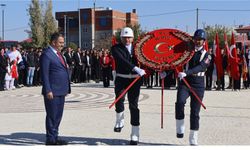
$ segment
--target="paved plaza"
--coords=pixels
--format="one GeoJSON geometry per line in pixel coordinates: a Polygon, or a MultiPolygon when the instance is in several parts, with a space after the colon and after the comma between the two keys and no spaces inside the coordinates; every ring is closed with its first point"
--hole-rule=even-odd
{"type": "MultiPolygon", "coordinates": [[[[114,93],[113,87],[107,88],[103,88],[101,83],[90,83],[88,84],[76,84],[72,85],[72,93],[66,97],[65,109],[59,132],[62,138],[68,141],[70,145],[127,145],[130,139],[130,119],[128,106],[126,103],[125,118],[125,126],[120,134],[113,132],[113,128],[115,119],[115,113],[114,108],[110,109],[107,107],[114,101],[114,93]]],[[[201,117],[199,137],[199,145],[250,145],[250,90],[242,90],[238,92],[227,90],[225,91],[206,91],[204,100],[207,110],[201,109],[201,117]]],[[[41,95],[41,87],[23,87],[23,88],[10,91],[0,92],[0,116],[1,120],[0,127],[0,145],[44,145],[45,137],[45,113],[43,99],[41,95]]],[[[141,113],[140,140],[140,145],[188,145],[189,123],[189,100],[185,108],[186,117],[185,119],[186,131],[183,139],[177,139],[175,131],[174,106],[176,98],[176,89],[164,90],[164,128],[160,129],[160,110],[161,92],[160,88],[147,89],[142,87],[139,105],[141,113]]]]}

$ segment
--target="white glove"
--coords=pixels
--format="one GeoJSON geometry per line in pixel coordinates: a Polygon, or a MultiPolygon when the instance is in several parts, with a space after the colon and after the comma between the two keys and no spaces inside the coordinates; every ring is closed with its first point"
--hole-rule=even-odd
{"type": "Polygon", "coordinates": [[[142,69],[136,66],[132,69],[135,71],[135,72],[141,76],[142,76],[146,74],[145,70],[142,69]]]}
{"type": "Polygon", "coordinates": [[[116,75],[116,71],[114,70],[112,71],[113,81],[115,82],[116,75]]]}
{"type": "Polygon", "coordinates": [[[161,79],[165,78],[167,74],[165,73],[167,72],[164,71],[160,72],[160,77],[161,79]]]}
{"type": "Polygon", "coordinates": [[[180,79],[181,81],[185,76],[186,78],[186,73],[182,72],[180,72],[179,71],[178,76],[180,79]]]}

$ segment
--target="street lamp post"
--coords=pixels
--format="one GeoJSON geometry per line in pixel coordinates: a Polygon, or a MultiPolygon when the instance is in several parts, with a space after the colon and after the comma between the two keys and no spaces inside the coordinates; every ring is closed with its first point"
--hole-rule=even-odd
{"type": "Polygon", "coordinates": [[[95,29],[96,25],[96,21],[95,23],[96,19],[96,0],[94,0],[93,6],[94,8],[94,28],[93,26],[94,30],[92,31],[94,31],[93,35],[92,44],[92,48],[94,48],[96,43],[95,44],[96,36],[95,38],[96,34],[95,36],[96,32],[95,30],[97,29],[95,29]]]}
{"type": "Polygon", "coordinates": [[[81,45],[81,15],[80,11],[81,13],[80,6],[80,1],[78,0],[78,16],[79,30],[78,28],[79,32],[79,44],[78,45],[80,48],[80,50],[82,46],[81,45]]]}
{"type": "Polygon", "coordinates": [[[67,17],[68,16],[64,15],[64,41],[65,39],[64,45],[66,48],[67,44],[67,39],[68,41],[67,36],[67,17]]]}
{"type": "Polygon", "coordinates": [[[0,5],[2,9],[2,40],[4,40],[4,6],[5,8],[6,4],[0,4],[0,5]]]}
{"type": "Polygon", "coordinates": [[[65,48],[67,46],[69,46],[70,40],[70,33],[69,35],[70,22],[69,24],[70,20],[75,19],[72,17],[70,17],[65,14],[63,17],[64,17],[64,42],[65,40],[64,44],[65,48]]]}

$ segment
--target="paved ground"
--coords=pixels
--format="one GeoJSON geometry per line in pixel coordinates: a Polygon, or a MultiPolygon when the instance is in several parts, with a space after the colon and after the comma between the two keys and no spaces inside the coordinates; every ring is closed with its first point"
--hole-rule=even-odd
{"type": "MultiPolygon", "coordinates": [[[[86,84],[82,85],[72,85],[72,93],[66,99],[65,109],[63,119],[60,128],[60,134],[73,145],[127,145],[130,135],[129,112],[126,104],[125,127],[121,133],[114,133],[113,128],[115,117],[114,108],[108,110],[108,106],[113,102],[114,98],[113,88],[102,88],[102,84],[86,84]]],[[[225,91],[206,91],[204,102],[207,107],[207,111],[202,109],[201,114],[201,122],[199,136],[199,145],[250,145],[250,90],[242,90],[239,92],[232,92],[230,89],[225,91]]],[[[0,116],[1,120],[0,127],[0,145],[43,145],[45,138],[45,125],[44,120],[45,116],[43,100],[42,96],[40,95],[41,87],[25,87],[17,90],[0,92],[0,116]]],[[[165,90],[164,119],[164,128],[160,129],[160,89],[148,89],[142,88],[141,95],[139,104],[141,112],[141,122],[140,145],[188,145],[189,121],[189,103],[186,107],[186,130],[184,139],[175,138],[174,104],[176,97],[176,90],[165,90]]]]}

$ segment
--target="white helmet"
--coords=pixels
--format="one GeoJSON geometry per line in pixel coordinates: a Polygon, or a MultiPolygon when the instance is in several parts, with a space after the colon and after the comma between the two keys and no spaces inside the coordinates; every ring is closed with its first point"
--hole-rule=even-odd
{"type": "Polygon", "coordinates": [[[134,37],[134,34],[132,29],[128,27],[126,27],[122,29],[121,32],[120,37],[134,37]]]}

